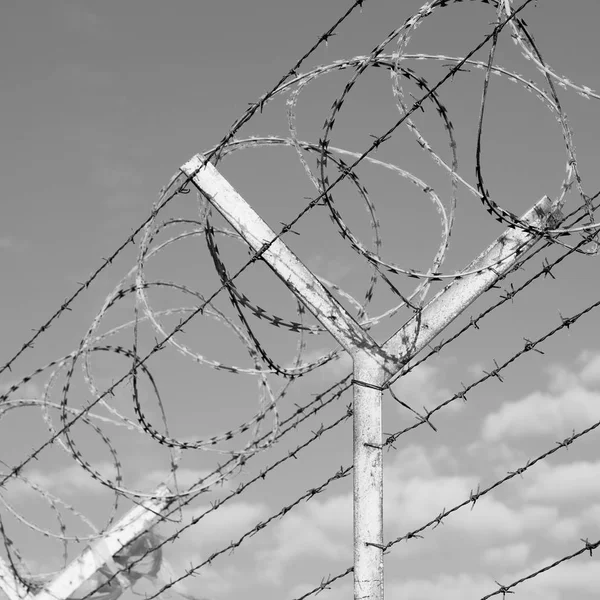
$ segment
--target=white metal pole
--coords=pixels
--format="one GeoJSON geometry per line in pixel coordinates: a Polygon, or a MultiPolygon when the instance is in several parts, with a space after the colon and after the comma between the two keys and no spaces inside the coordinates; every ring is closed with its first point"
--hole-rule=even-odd
{"type": "Polygon", "coordinates": [[[32,600],[32,596],[28,593],[26,588],[22,584],[16,576],[6,564],[0,556],[0,588],[10,600],[32,600]]]}
{"type": "Polygon", "coordinates": [[[385,379],[386,372],[379,363],[367,353],[361,352],[354,357],[353,445],[353,493],[354,587],[354,599],[383,600],[384,594],[383,543],[383,483],[382,384],[385,379]]]}
{"type": "MultiPolygon", "coordinates": [[[[258,251],[271,244],[261,256],[295,295],[301,300],[320,322],[353,357],[354,369],[354,600],[383,600],[383,474],[381,402],[383,384],[399,371],[409,358],[418,352],[507,271],[524,251],[532,246],[539,236],[533,232],[511,227],[464,270],[478,272],[455,280],[430,301],[417,318],[413,317],[380,347],[274,233],[261,218],[210,163],[204,165],[202,156],[195,156],[181,168],[251,247],[258,251]]],[[[104,537],[96,541],[40,592],[32,597],[0,558],[0,587],[10,600],[65,600],[121,549],[156,523],[168,502],[164,497],[170,493],[166,486],[160,486],[155,492],[156,497],[133,509],[104,537]]],[[[524,221],[538,228],[555,227],[563,217],[548,198],[544,197],[522,217],[524,221]]]]}
{"type": "MultiPolygon", "coordinates": [[[[411,319],[382,346],[378,345],[274,233],[263,220],[210,163],[203,165],[203,156],[197,155],[181,167],[181,171],[191,177],[195,185],[254,250],[258,251],[271,244],[261,256],[295,295],[301,300],[320,322],[353,357],[354,367],[354,600],[383,600],[383,473],[381,405],[382,385],[401,369],[409,358],[419,351],[516,262],[521,253],[530,247],[539,238],[535,233],[521,229],[510,228],[465,269],[481,271],[456,280],[436,296],[423,310],[418,318],[411,319]]],[[[523,220],[538,228],[551,227],[560,222],[562,216],[546,196],[523,216],[523,220]]]]}
{"type": "Polygon", "coordinates": [[[287,247],[243,198],[235,190],[211,163],[202,166],[202,157],[196,156],[180,168],[184,173],[193,177],[193,182],[250,246],[258,251],[267,243],[273,242],[262,257],[297,297],[301,300],[320,322],[352,356],[354,363],[354,379],[360,383],[354,385],[353,445],[354,477],[354,597],[367,600],[383,600],[383,477],[382,452],[381,383],[400,369],[402,365],[387,357],[369,335],[287,247]]]}
{"type": "Polygon", "coordinates": [[[96,572],[100,568],[113,559],[114,555],[130,542],[146,531],[161,519],[161,513],[168,504],[168,500],[164,498],[169,492],[168,488],[162,484],[154,493],[158,497],[147,500],[127,513],[104,537],[97,540],[90,545],[51,582],[35,596],[35,600],[65,600],[96,572]]]}

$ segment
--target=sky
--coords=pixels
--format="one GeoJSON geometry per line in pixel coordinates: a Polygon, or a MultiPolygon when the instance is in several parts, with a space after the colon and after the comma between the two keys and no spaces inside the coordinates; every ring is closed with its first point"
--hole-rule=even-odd
{"type": "MultiPolygon", "coordinates": [[[[0,22],[0,182],[1,367],[149,215],[162,187],[190,157],[216,146],[243,111],[270,89],[352,4],[347,0],[220,0],[216,2],[137,0],[22,0],[5,3],[0,22]]],[[[432,418],[437,431],[423,425],[401,436],[384,456],[385,541],[399,538],[532,460],[600,419],[600,354],[594,310],[529,352],[468,393],[468,402],[454,401],[432,418]]],[[[581,539],[600,540],[598,433],[596,429],[445,520],[418,539],[396,543],[385,557],[387,596],[409,600],[479,598],[582,547],[581,539]]],[[[295,599],[352,565],[352,475],[332,483],[183,581],[174,591],[212,600],[274,598],[295,599]]],[[[526,339],[535,340],[599,299],[596,257],[573,254],[498,309],[393,385],[394,393],[417,411],[434,408],[518,353],[526,339]]],[[[170,437],[188,440],[205,439],[247,423],[261,407],[259,377],[249,372],[236,374],[211,368],[221,363],[252,371],[244,334],[209,314],[193,319],[177,342],[147,362],[160,392],[170,437]]],[[[491,199],[520,216],[544,195],[558,197],[567,159],[560,124],[535,94],[503,76],[491,79],[483,133],[482,170],[491,199]]],[[[165,563],[176,577],[201,563],[352,463],[352,420],[348,418],[191,527],[164,548],[165,563]]],[[[60,538],[61,526],[47,500],[52,493],[100,528],[133,507],[125,498],[113,509],[114,496],[55,443],[22,471],[45,495],[12,478],[2,491],[1,524],[32,574],[48,574],[64,567],[60,538]]],[[[362,164],[355,170],[376,208],[384,261],[427,272],[441,240],[440,217],[434,202],[415,183],[380,165],[362,164]]],[[[129,429],[107,420],[116,416],[102,407],[95,428],[83,423],[73,427],[73,442],[97,472],[114,482],[116,453],[124,487],[147,494],[168,477],[172,453],[138,429],[130,385],[117,388],[108,405],[132,423],[129,429]]],[[[274,230],[293,219],[316,193],[293,148],[266,144],[226,155],[217,168],[274,230]]],[[[600,5],[596,0],[537,0],[522,11],[547,64],[574,84],[600,90],[597,35],[600,5]]],[[[28,375],[75,350],[112,292],[136,265],[140,252],[139,234],[33,345],[0,375],[0,394],[28,375]]],[[[401,63],[434,85],[447,71],[449,60],[418,60],[416,55],[464,56],[491,31],[494,8],[477,1],[440,7],[413,32],[401,63]]],[[[281,238],[312,271],[362,302],[369,284],[369,266],[340,235],[326,208],[318,205],[281,238]]],[[[154,286],[146,295],[155,311],[192,306],[217,290],[220,284],[203,235],[183,237],[146,261],[146,281],[173,282],[181,287],[154,286]]],[[[333,126],[330,146],[360,154],[399,118],[388,69],[370,68],[356,81],[333,126]]],[[[329,41],[318,48],[299,72],[366,54],[421,7],[420,1],[365,0],[329,41]]],[[[159,532],[168,536],[326,427],[342,417],[352,400],[350,389],[175,515],[159,532]]],[[[475,146],[484,72],[471,66],[440,88],[439,96],[453,125],[461,178],[475,187],[475,146]]],[[[18,402],[0,413],[0,472],[6,474],[46,441],[61,417],[54,407],[45,418],[38,402],[18,402]]],[[[461,182],[458,186],[455,222],[442,272],[456,274],[505,230],[461,182]]],[[[598,99],[558,86],[559,99],[571,125],[583,188],[590,197],[600,190],[598,99]]],[[[584,554],[516,587],[516,598],[587,600],[597,596],[600,580],[597,558],[584,554]]],[[[452,190],[449,176],[402,126],[372,156],[411,173],[450,207],[452,190]]],[[[310,82],[298,96],[295,122],[299,140],[315,144],[353,69],[340,67],[310,82]]],[[[293,296],[263,264],[255,264],[238,279],[239,289],[255,305],[286,320],[299,320],[293,296]]],[[[339,357],[297,380],[276,403],[282,420],[352,372],[351,360],[339,350],[339,357]]],[[[484,295],[440,337],[444,340],[490,306],[565,250],[546,248],[499,288],[484,295]]],[[[373,248],[371,218],[354,186],[344,181],[332,193],[343,220],[365,247],[373,248]]],[[[285,94],[280,94],[239,131],[237,138],[289,136],[285,94]]],[[[263,348],[282,366],[293,366],[299,336],[246,315],[263,348]]],[[[158,221],[180,219],[156,234],[150,249],[191,229],[199,211],[195,193],[177,196],[160,214],[158,221]]],[[[522,55],[506,30],[500,35],[495,63],[543,88],[548,86],[533,63],[522,55]]],[[[413,115],[415,126],[443,161],[451,162],[450,139],[432,103],[413,115]]],[[[128,357],[100,350],[91,353],[91,376],[100,394],[130,369],[128,357]]],[[[9,400],[41,400],[47,383],[50,402],[60,403],[66,374],[50,367],[10,395],[9,400]]],[[[191,485],[227,457],[215,452],[187,451],[180,460],[178,486],[191,485]]],[[[248,260],[247,247],[219,230],[227,226],[217,213],[212,218],[221,257],[232,274],[248,260]]],[[[97,336],[136,318],[130,294],[101,315],[97,336]]],[[[416,418],[389,395],[384,396],[384,432],[397,432],[413,424],[416,418]]],[[[78,360],[67,397],[69,408],[84,407],[94,398],[78,360]]],[[[161,409],[146,375],[139,380],[143,415],[162,433],[161,409]]],[[[306,336],[305,360],[316,360],[339,347],[327,333],[306,336]]],[[[412,314],[405,307],[369,330],[378,343],[387,340],[412,314]]],[[[380,280],[368,314],[381,315],[398,301],[380,280]]],[[[90,527],[60,504],[67,536],[87,536],[90,527]]],[[[352,594],[351,574],[332,584],[318,597],[333,600],[352,594]]],[[[140,324],[139,350],[149,351],[160,335],[147,320],[140,324]]],[[[97,343],[132,347],[131,326],[97,343]]],[[[223,291],[212,306],[241,326],[223,291]]],[[[393,275],[394,286],[409,295],[418,280],[393,275]]],[[[413,82],[402,79],[407,104],[423,93],[413,82]]],[[[566,196],[565,213],[582,205],[575,188],[566,196]]],[[[121,597],[128,600],[158,588],[141,584],[121,597]]],[[[169,332],[186,312],[159,316],[169,332]]],[[[66,545],[67,560],[75,558],[85,545],[72,540],[66,545]]],[[[242,448],[250,439],[244,433],[220,449],[242,448]]],[[[267,380],[276,394],[286,382],[271,374],[267,380]]],[[[339,301],[355,316],[357,308],[343,296],[339,301]]],[[[315,154],[303,154],[316,173],[315,154]]],[[[473,59],[487,61],[486,48],[473,59]]],[[[577,234],[560,239],[574,245],[577,234]]]]}

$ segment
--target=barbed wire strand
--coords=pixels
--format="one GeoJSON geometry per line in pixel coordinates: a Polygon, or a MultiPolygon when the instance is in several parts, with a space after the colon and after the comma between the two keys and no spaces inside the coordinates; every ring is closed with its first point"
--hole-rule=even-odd
{"type": "MultiPolygon", "coordinates": [[[[411,309],[417,318],[431,282],[463,277],[481,270],[440,273],[453,228],[459,183],[464,185],[500,223],[529,232],[546,242],[519,259],[511,273],[551,244],[563,246],[567,252],[544,266],[518,288],[513,287],[497,302],[417,362],[407,364],[387,385],[392,397],[416,415],[417,423],[387,437],[385,444],[389,449],[401,435],[425,423],[437,430],[430,419],[433,414],[492,377],[502,381],[501,372],[550,337],[574,323],[599,305],[597,301],[533,341],[527,340],[523,348],[475,382],[423,415],[397,398],[389,386],[469,329],[542,276],[552,275],[551,269],[573,253],[595,255],[598,251],[594,198],[585,194],[572,140],[573,136],[553,82],[589,98],[600,98],[594,91],[556,74],[545,62],[533,38],[518,14],[532,1],[527,0],[514,10],[508,1],[480,0],[495,7],[497,15],[492,32],[462,59],[440,55],[408,55],[406,50],[411,33],[437,8],[449,6],[451,0],[435,0],[426,4],[366,55],[316,68],[302,75],[297,69],[338,27],[364,0],[357,0],[274,87],[246,110],[216,147],[204,154],[203,163],[218,162],[234,151],[266,145],[292,146],[318,194],[303,209],[231,276],[221,257],[215,234],[241,240],[236,232],[213,226],[208,201],[200,196],[198,220],[170,219],[159,225],[155,222],[160,211],[177,196],[188,194],[194,176],[177,173],[162,191],[150,215],[0,369],[1,375],[40,337],[139,233],[143,232],[137,263],[107,298],[77,350],[38,369],[11,386],[0,397],[0,415],[17,407],[41,405],[51,437],[17,466],[0,475],[0,487],[13,478],[35,489],[49,504],[59,521],[59,535],[22,517],[2,496],[0,501],[13,517],[41,535],[59,539],[63,545],[63,560],[66,564],[67,541],[99,538],[115,520],[121,494],[135,503],[154,495],[121,486],[120,461],[111,440],[93,420],[123,426],[146,435],[170,449],[170,474],[176,492],[169,496],[165,519],[203,493],[246,465],[247,461],[336,399],[353,384],[347,377],[279,423],[278,405],[294,381],[340,356],[337,349],[307,363],[301,360],[306,347],[305,335],[322,333],[323,327],[304,324],[305,307],[297,303],[298,322],[268,313],[236,288],[234,281],[278,239],[289,232],[313,207],[326,206],[340,235],[373,269],[361,303],[335,284],[320,277],[322,283],[354,305],[361,325],[366,329],[396,314],[403,306],[411,309]],[[541,229],[530,225],[494,202],[485,186],[482,165],[483,120],[491,75],[503,75],[534,93],[559,120],[567,154],[566,174],[553,207],[561,210],[574,183],[584,203],[574,211],[586,214],[590,224],[541,229]],[[163,399],[146,361],[167,346],[213,369],[259,376],[259,409],[254,417],[235,428],[209,438],[191,441],[170,436],[163,399]],[[441,218],[441,242],[428,271],[405,268],[380,258],[382,242],[375,207],[355,170],[362,161],[396,171],[427,193],[441,218]],[[107,525],[86,537],[68,536],[57,504],[86,521],[86,517],[27,478],[22,469],[55,441],[93,478],[116,494],[107,525]],[[360,75],[375,65],[390,69],[392,89],[400,119],[360,154],[330,145],[335,121],[360,75]],[[436,92],[467,64],[485,70],[475,153],[476,189],[459,174],[453,126],[436,92]],[[189,236],[203,236],[221,284],[208,298],[187,287],[173,282],[145,280],[144,264],[162,249],[189,236]],[[452,192],[448,210],[431,186],[401,168],[371,156],[404,123],[417,142],[450,177],[452,192]],[[355,71],[334,103],[318,145],[299,140],[295,123],[295,110],[301,91],[319,76],[352,67],[355,71]],[[214,318],[234,332],[253,360],[253,368],[230,366],[199,355],[179,341],[177,334],[198,314],[214,318]],[[290,89],[287,105],[290,138],[271,137],[235,139],[236,132],[277,95],[290,89]],[[373,250],[368,250],[350,229],[334,204],[332,191],[343,179],[351,182],[367,207],[373,232],[373,250]],[[518,75],[493,65],[498,36],[509,23],[514,41],[542,74],[549,89],[549,93],[518,75]],[[264,348],[244,313],[300,335],[292,367],[277,363],[264,348]],[[203,449],[229,454],[232,458],[184,491],[177,482],[177,470],[182,451],[203,449]],[[87,461],[70,432],[77,422],[92,427],[109,451],[117,475],[109,480],[87,461]],[[452,158],[448,165],[436,152],[410,117],[428,100],[432,102],[447,134],[452,158]],[[98,389],[91,370],[90,355],[105,351],[126,358],[132,368],[103,392],[98,389]],[[196,299],[197,305],[157,311],[150,304],[148,291],[155,286],[177,290],[196,299]],[[434,86],[399,63],[409,57],[418,60],[449,60],[448,72],[434,86]],[[134,319],[103,334],[97,332],[107,311],[130,294],[135,294],[134,319]],[[141,406],[138,379],[141,374],[148,380],[158,403],[164,434],[148,421],[141,406]],[[47,369],[53,369],[41,401],[12,400],[8,397],[47,369]],[[85,381],[94,399],[82,408],[72,408],[68,403],[75,366],[80,360],[85,381]],[[372,318],[366,312],[380,278],[401,303],[372,318]],[[136,424],[106,401],[120,384],[130,380],[136,424]],[[149,323],[161,338],[143,358],[139,353],[139,327],[149,323]],[[421,280],[411,294],[404,294],[384,271],[421,280]],[[225,290],[241,325],[236,324],[212,303],[225,290]],[[186,223],[195,227],[152,247],[163,228],[186,223]],[[408,108],[401,77],[416,84],[425,93],[408,108]],[[133,331],[132,349],[100,341],[128,329],[133,331]],[[252,430],[251,440],[241,449],[231,450],[214,447],[252,430]],[[52,389],[64,371],[64,380],[59,404],[50,401],[52,389]],[[176,314],[184,315],[169,333],[159,320],[176,314]],[[302,151],[316,152],[318,175],[313,174],[302,151]],[[281,375],[286,382],[275,394],[266,375],[281,375]],[[491,41],[487,63],[473,60],[472,56],[491,41]],[[584,237],[572,246],[558,239],[578,232],[584,237]],[[100,404],[113,415],[108,419],[89,411],[100,404]],[[271,431],[263,433],[261,427],[267,415],[274,416],[271,431]],[[326,168],[333,162],[339,174],[330,183],[326,168]],[[53,425],[49,409],[59,410],[60,428],[53,425]],[[396,52],[386,56],[382,51],[397,37],[396,52]],[[333,154],[349,156],[354,161],[349,165],[333,154]]],[[[151,545],[133,562],[129,561],[84,597],[89,597],[125,572],[231,499],[350,418],[352,411],[348,405],[345,413],[319,429],[299,445],[157,545],[151,545]]],[[[297,499],[158,591],[153,598],[225,553],[236,549],[245,541],[352,471],[343,467],[322,484],[303,493],[297,499]]],[[[11,569],[28,590],[34,584],[19,572],[25,565],[0,519],[0,530],[11,569]]],[[[599,545],[586,542],[583,549],[486,596],[509,592],[512,587],[599,545]]],[[[518,474],[599,426],[599,422],[518,469],[518,474]]],[[[429,527],[513,477],[515,472],[425,525],[429,527]]],[[[331,583],[348,574],[352,569],[325,581],[302,599],[325,588],[331,583]]],[[[386,545],[386,550],[398,542],[400,538],[386,545]]]]}

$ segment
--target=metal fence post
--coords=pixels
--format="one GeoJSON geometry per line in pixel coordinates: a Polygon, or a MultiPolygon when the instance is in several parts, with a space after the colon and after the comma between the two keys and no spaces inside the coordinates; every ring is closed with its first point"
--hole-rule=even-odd
{"type": "Polygon", "coordinates": [[[354,599],[383,600],[383,482],[382,385],[385,379],[386,371],[368,352],[358,352],[354,358],[353,445],[353,504],[354,576],[354,599]]]}
{"type": "Polygon", "coordinates": [[[12,571],[6,564],[2,558],[0,558],[0,588],[10,600],[33,600],[33,596],[29,594],[27,590],[12,571]]]}
{"type": "Polygon", "coordinates": [[[154,492],[155,497],[145,501],[131,510],[103,537],[90,544],[85,550],[60,573],[40,591],[34,596],[34,600],[65,600],[109,561],[125,546],[161,520],[161,513],[168,505],[167,495],[169,491],[166,486],[161,485],[154,492]]]}
{"type": "MultiPolygon", "coordinates": [[[[457,279],[441,291],[421,312],[418,318],[411,319],[380,347],[274,233],[265,222],[210,163],[204,164],[204,158],[198,154],[180,168],[190,178],[197,188],[254,250],[261,253],[261,257],[285,284],[353,358],[354,380],[354,600],[383,600],[383,451],[381,405],[383,386],[416,354],[434,337],[515,264],[519,257],[540,238],[535,232],[511,227],[464,270],[475,272],[457,279]]],[[[521,218],[536,228],[552,227],[562,219],[561,214],[545,196],[521,218]]]]}

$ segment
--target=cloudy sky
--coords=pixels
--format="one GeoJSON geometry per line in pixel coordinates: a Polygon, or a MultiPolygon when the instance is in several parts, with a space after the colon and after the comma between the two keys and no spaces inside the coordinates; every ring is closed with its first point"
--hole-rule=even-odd
{"type": "MultiPolygon", "coordinates": [[[[274,85],[351,4],[348,0],[222,0],[211,2],[188,0],[25,0],[5,3],[0,22],[0,182],[1,366],[149,215],[160,190],[183,163],[216,145],[246,108],[274,85]]],[[[402,435],[385,456],[385,539],[397,539],[468,499],[472,491],[485,488],[600,419],[600,356],[596,310],[585,316],[507,366],[499,378],[488,379],[432,417],[437,432],[424,425],[402,435]]],[[[396,543],[386,556],[386,594],[407,600],[480,598],[583,547],[580,539],[600,540],[598,433],[594,430],[478,500],[422,532],[423,538],[396,543]]],[[[216,499],[232,497],[165,547],[166,560],[177,577],[226,547],[352,463],[352,421],[341,419],[353,397],[347,390],[219,485],[177,512],[160,531],[167,536],[207,511],[216,499]],[[338,419],[314,442],[238,495],[232,492],[338,419]]],[[[297,598],[352,565],[351,473],[323,489],[183,581],[177,591],[211,599],[297,598]]],[[[490,315],[394,385],[396,395],[418,411],[434,408],[520,352],[526,339],[535,340],[599,299],[596,258],[573,254],[490,315]]],[[[185,327],[175,346],[161,352],[147,363],[160,391],[171,437],[189,440],[205,439],[246,423],[260,409],[260,380],[252,373],[233,374],[212,368],[218,363],[253,370],[243,336],[208,312],[185,327]]],[[[568,161],[558,120],[531,90],[502,76],[492,78],[484,126],[482,171],[491,197],[501,206],[521,215],[543,196],[558,197],[568,161]]],[[[55,443],[22,470],[43,495],[21,481],[8,481],[2,493],[2,526],[33,575],[62,569],[61,524],[46,500],[56,496],[102,529],[113,514],[113,496],[55,443]]],[[[384,261],[426,272],[440,244],[440,217],[429,195],[391,169],[370,163],[356,170],[377,210],[384,261]]],[[[116,481],[115,454],[122,469],[122,487],[148,493],[169,475],[170,452],[137,430],[130,384],[117,388],[109,406],[131,421],[130,428],[115,425],[115,414],[99,408],[95,426],[76,424],[72,439],[87,462],[107,480],[116,481]]],[[[293,148],[273,144],[243,149],[223,159],[218,168],[274,230],[294,218],[316,193],[293,148]]],[[[537,0],[522,12],[548,64],[575,84],[600,90],[597,34],[600,6],[595,0],[537,0]]],[[[0,374],[0,391],[77,348],[108,296],[136,264],[140,246],[129,244],[45,334],[0,374]]],[[[413,33],[402,63],[434,85],[447,71],[452,58],[419,60],[414,55],[464,56],[489,33],[496,14],[488,4],[465,2],[438,9],[413,33]]],[[[367,265],[341,236],[321,205],[305,215],[283,239],[310,269],[362,302],[370,280],[367,265]]],[[[187,308],[199,302],[186,289],[208,297],[220,287],[204,236],[189,234],[148,259],[145,279],[187,286],[150,288],[147,298],[155,310],[187,308]]],[[[47,440],[50,432],[38,405],[48,381],[48,402],[60,403],[67,372],[50,367],[15,392],[0,417],[0,471],[7,473],[47,440]]],[[[340,112],[331,135],[331,146],[360,154],[399,118],[388,69],[374,68],[361,75],[340,112]]],[[[366,54],[420,8],[420,1],[365,0],[327,43],[320,46],[299,71],[366,54]]],[[[454,131],[461,177],[474,187],[477,123],[484,73],[471,65],[438,91],[454,131]]],[[[455,226],[442,272],[452,274],[466,265],[506,228],[491,218],[465,185],[459,183],[455,226]]],[[[590,197],[600,189],[598,100],[558,87],[560,100],[572,128],[583,188],[590,197]]],[[[584,554],[516,588],[517,597],[554,600],[595,598],[600,585],[597,559],[584,554]]],[[[317,144],[333,104],[355,71],[341,67],[308,83],[297,98],[296,125],[299,140],[317,144]]],[[[447,210],[452,194],[448,173],[419,147],[411,130],[402,127],[373,157],[407,171],[434,190],[447,210]]],[[[260,263],[239,278],[239,288],[255,305],[285,320],[297,321],[296,305],[283,285],[260,263]]],[[[352,372],[349,358],[341,356],[295,382],[276,403],[283,420],[352,372]]],[[[343,182],[333,196],[344,221],[365,247],[372,248],[373,229],[356,188],[343,182]]],[[[150,242],[150,249],[193,229],[199,208],[194,194],[180,195],[159,214],[159,222],[177,219],[150,242]]],[[[239,138],[289,135],[285,94],[280,95],[237,133],[239,138]]],[[[282,366],[293,365],[298,337],[247,315],[265,350],[282,366]]],[[[443,161],[451,163],[450,138],[433,104],[414,114],[414,124],[443,161]]],[[[504,31],[500,38],[495,62],[543,89],[545,80],[504,31]]],[[[128,357],[99,350],[90,358],[94,385],[102,393],[129,370],[128,357]]],[[[189,451],[181,459],[177,485],[184,490],[226,459],[221,453],[189,451]]],[[[134,319],[134,303],[130,294],[112,305],[98,324],[97,336],[134,319]]],[[[415,416],[387,395],[384,400],[384,432],[393,433],[415,424],[415,416]]],[[[230,274],[246,262],[249,253],[240,241],[217,232],[215,238],[230,274]]],[[[147,420],[164,434],[160,409],[148,378],[140,377],[140,401],[147,420]]],[[[555,247],[536,256],[501,288],[521,284],[565,251],[555,247]]],[[[93,398],[78,360],[67,397],[68,407],[86,406],[93,398]]],[[[404,308],[370,330],[376,341],[385,342],[411,315],[404,308]]],[[[304,360],[315,360],[337,348],[329,335],[307,336],[304,360]]],[[[368,316],[379,316],[398,302],[380,280],[368,316]]],[[[90,528],[62,504],[58,507],[68,536],[89,535],[90,528]]],[[[332,584],[319,598],[335,600],[351,596],[351,574],[332,584]]],[[[140,349],[147,352],[160,335],[146,319],[140,326],[140,349]]],[[[502,296],[499,288],[475,302],[469,314],[476,317],[502,296]]],[[[98,343],[132,347],[131,326],[98,343]]],[[[224,292],[212,305],[240,326],[224,292]]],[[[159,317],[167,332],[190,312],[181,311],[159,317]]],[[[402,79],[407,104],[424,93],[413,82],[402,79]]],[[[392,281],[404,295],[414,290],[415,280],[396,275],[392,281]]],[[[582,205],[575,190],[567,195],[566,213],[582,205]]],[[[241,434],[222,449],[242,448],[250,438],[241,434]]],[[[159,588],[149,584],[128,592],[127,599],[159,588]]],[[[84,546],[71,541],[65,552],[74,559],[84,546]]],[[[133,504],[122,499],[114,512],[121,517],[133,504]]],[[[275,396],[286,382],[269,375],[275,396]]],[[[465,314],[442,337],[470,322],[465,314]]],[[[47,417],[57,427],[61,416],[51,407],[47,417]]],[[[315,155],[306,154],[308,165],[315,170],[315,155]]],[[[487,60],[485,48],[473,60],[487,60]]],[[[225,227],[217,214],[212,226],[225,227]]],[[[351,301],[340,301],[355,315],[351,301]]]]}

